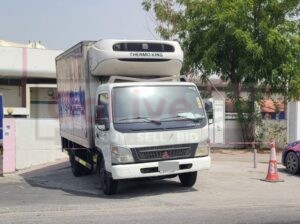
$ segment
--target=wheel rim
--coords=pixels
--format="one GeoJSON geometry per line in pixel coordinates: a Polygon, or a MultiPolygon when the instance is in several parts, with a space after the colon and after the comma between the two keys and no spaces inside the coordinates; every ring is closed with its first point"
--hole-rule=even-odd
{"type": "Polygon", "coordinates": [[[298,170],[298,161],[296,155],[294,153],[290,153],[287,157],[287,163],[286,161],[287,167],[287,169],[294,173],[295,172],[298,170]]]}

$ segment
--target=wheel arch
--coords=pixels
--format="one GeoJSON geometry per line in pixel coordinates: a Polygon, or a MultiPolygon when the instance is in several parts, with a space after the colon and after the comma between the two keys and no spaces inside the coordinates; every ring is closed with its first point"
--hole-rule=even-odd
{"type": "Polygon", "coordinates": [[[97,162],[96,167],[97,165],[97,170],[98,170],[100,163],[101,159],[105,158],[104,157],[102,150],[100,148],[96,147],[97,158],[97,162]]]}

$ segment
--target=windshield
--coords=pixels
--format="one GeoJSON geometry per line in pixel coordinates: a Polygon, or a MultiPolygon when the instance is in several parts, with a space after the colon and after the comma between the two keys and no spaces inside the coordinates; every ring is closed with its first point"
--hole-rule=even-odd
{"type": "Polygon", "coordinates": [[[133,86],[129,87],[115,87],[113,90],[113,118],[114,124],[147,123],[152,123],[143,127],[139,126],[139,129],[145,129],[149,128],[153,129],[160,128],[169,128],[173,126],[167,125],[168,122],[176,121],[177,127],[179,123],[181,127],[186,127],[189,123],[189,126],[193,125],[197,125],[197,123],[201,123],[202,120],[206,120],[205,112],[203,106],[200,96],[197,90],[194,86],[133,86]]]}

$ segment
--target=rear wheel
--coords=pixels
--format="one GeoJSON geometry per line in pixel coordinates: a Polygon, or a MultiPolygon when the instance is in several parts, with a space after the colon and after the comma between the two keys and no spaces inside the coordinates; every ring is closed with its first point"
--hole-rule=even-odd
{"type": "Polygon", "coordinates": [[[75,160],[75,153],[71,153],[70,158],[71,167],[73,175],[76,177],[82,176],[84,172],[83,173],[84,168],[80,163],[75,160]]]}
{"type": "Polygon", "coordinates": [[[106,195],[111,195],[116,194],[118,185],[118,181],[113,179],[111,176],[111,174],[106,171],[105,166],[105,162],[103,158],[100,158],[99,164],[98,167],[98,174],[100,179],[102,190],[106,195]]]}
{"type": "Polygon", "coordinates": [[[182,186],[187,187],[191,187],[195,184],[197,177],[197,172],[188,172],[190,173],[185,173],[179,174],[179,178],[182,185],[182,186]]]}
{"type": "MultiPolygon", "coordinates": [[[[84,166],[77,161],[75,157],[79,157],[79,158],[84,160],[90,162],[90,160],[86,151],[84,150],[72,150],[70,154],[70,160],[72,172],[75,177],[83,176],[84,175],[91,174],[92,172],[92,166],[91,169],[90,169],[84,166]]],[[[91,162],[90,164],[92,164],[91,162]]]]}
{"type": "Polygon", "coordinates": [[[286,157],[285,163],[286,165],[286,167],[289,173],[294,174],[300,173],[299,172],[299,159],[296,154],[295,152],[289,152],[286,157]]]}

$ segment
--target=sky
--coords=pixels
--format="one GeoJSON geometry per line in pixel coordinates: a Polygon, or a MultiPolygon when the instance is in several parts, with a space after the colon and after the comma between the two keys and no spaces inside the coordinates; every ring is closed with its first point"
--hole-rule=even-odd
{"type": "Polygon", "coordinates": [[[46,48],[53,49],[64,50],[83,40],[97,40],[106,38],[137,39],[158,39],[158,35],[154,32],[154,24],[151,20],[149,14],[143,10],[141,4],[142,0],[0,0],[0,39],[8,41],[23,43],[28,43],[28,41],[40,41],[46,48]]]}

